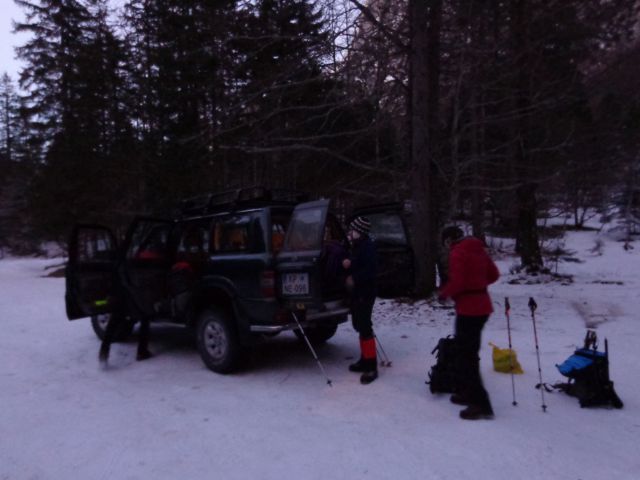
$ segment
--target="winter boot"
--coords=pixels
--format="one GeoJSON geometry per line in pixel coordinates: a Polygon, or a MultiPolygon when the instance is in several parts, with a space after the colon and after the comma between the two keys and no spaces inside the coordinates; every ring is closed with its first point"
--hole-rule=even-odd
{"type": "Polygon", "coordinates": [[[470,405],[471,402],[468,401],[466,397],[460,394],[453,394],[450,398],[451,403],[458,405],[462,405],[466,406],[470,405]]]}
{"type": "Polygon", "coordinates": [[[149,318],[142,318],[140,324],[138,344],[136,360],[141,361],[150,358],[152,355],[148,348],[149,338],[149,318]]]}
{"type": "Polygon", "coordinates": [[[468,407],[460,412],[460,418],[468,420],[488,419],[492,419],[494,416],[492,409],[489,407],[482,407],[475,405],[469,405],[468,407]]]}
{"type": "Polygon", "coordinates": [[[349,365],[349,371],[353,372],[357,372],[359,373],[363,372],[367,369],[366,366],[366,360],[361,357],[358,361],[349,365]]]}
{"type": "Polygon", "coordinates": [[[138,348],[137,354],[136,356],[136,360],[139,361],[145,360],[152,357],[152,353],[145,347],[141,348],[138,348]]]}
{"type": "Polygon", "coordinates": [[[377,379],[378,375],[378,373],[377,368],[373,368],[375,369],[365,371],[361,376],[360,379],[360,383],[364,385],[372,383],[373,381],[377,379]]]}

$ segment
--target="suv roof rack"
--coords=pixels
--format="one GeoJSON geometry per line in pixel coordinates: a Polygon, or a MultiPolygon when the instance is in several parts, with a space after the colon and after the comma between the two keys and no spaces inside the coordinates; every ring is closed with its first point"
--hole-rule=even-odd
{"type": "Polygon", "coordinates": [[[200,195],[183,200],[180,204],[180,212],[182,216],[202,215],[226,209],[235,209],[240,207],[255,206],[259,206],[271,204],[294,205],[309,200],[309,194],[302,192],[293,190],[281,189],[271,189],[260,186],[255,186],[200,195]]]}

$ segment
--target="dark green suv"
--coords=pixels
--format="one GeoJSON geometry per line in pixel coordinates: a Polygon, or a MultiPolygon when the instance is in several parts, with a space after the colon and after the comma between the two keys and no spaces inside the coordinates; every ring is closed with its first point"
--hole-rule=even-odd
{"type": "Polygon", "coordinates": [[[348,307],[343,278],[328,271],[326,248],[328,242],[346,247],[344,231],[336,217],[329,210],[329,200],[305,202],[299,193],[254,188],[209,195],[183,202],[180,218],[169,220],[141,217],[133,221],[124,240],[120,246],[110,229],[96,225],[77,225],[73,230],[69,245],[69,259],[66,271],[66,309],[69,320],[91,316],[95,333],[102,339],[109,318],[116,306],[126,303],[117,296],[127,294],[128,321],[118,336],[126,337],[142,314],[153,320],[167,321],[193,327],[197,333],[197,346],[202,359],[211,370],[221,373],[231,372],[239,366],[246,350],[260,339],[291,329],[299,335],[298,320],[313,343],[322,343],[335,335],[338,324],[347,321],[348,307]]]}

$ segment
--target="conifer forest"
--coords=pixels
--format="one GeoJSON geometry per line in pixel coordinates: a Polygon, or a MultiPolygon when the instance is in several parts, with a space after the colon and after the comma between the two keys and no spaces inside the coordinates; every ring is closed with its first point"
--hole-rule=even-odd
{"type": "Polygon", "coordinates": [[[444,226],[465,221],[474,234],[515,237],[522,266],[533,272],[546,267],[543,252],[546,229],[538,220],[542,211],[566,215],[571,228],[581,228],[590,215],[619,215],[627,219],[629,235],[638,234],[640,220],[640,1],[624,0],[244,0],[15,0],[25,15],[13,28],[25,40],[15,48],[22,65],[18,75],[0,74],[0,243],[17,254],[34,253],[42,241],[64,242],[75,222],[107,224],[121,232],[134,215],[170,215],[179,200],[204,193],[258,185],[303,191],[332,199],[337,209],[346,212],[356,206],[386,202],[410,202],[420,293],[433,290],[440,232],[444,226]]]}

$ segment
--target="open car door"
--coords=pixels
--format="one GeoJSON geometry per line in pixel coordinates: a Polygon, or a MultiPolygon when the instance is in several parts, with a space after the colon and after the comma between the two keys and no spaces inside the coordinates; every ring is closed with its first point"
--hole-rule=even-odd
{"type": "Polygon", "coordinates": [[[123,286],[128,290],[130,300],[134,302],[137,309],[141,314],[150,315],[154,314],[154,305],[167,297],[167,275],[175,257],[175,242],[172,237],[174,222],[167,220],[143,217],[138,217],[133,222],[129,230],[124,248],[123,286]]]}
{"type": "Polygon", "coordinates": [[[277,258],[277,277],[276,286],[279,297],[288,303],[306,308],[321,305],[324,300],[329,300],[331,295],[338,292],[328,290],[325,268],[324,253],[327,236],[336,230],[331,228],[332,221],[329,212],[329,200],[319,200],[298,205],[294,210],[289,223],[282,248],[277,258]]]}
{"type": "Polygon", "coordinates": [[[117,259],[117,244],[116,239],[112,232],[105,227],[94,225],[78,225],[73,228],[69,244],[69,257],[65,272],[66,286],[65,298],[67,317],[71,320],[99,314],[110,313],[112,308],[114,284],[114,270],[117,259]]]}
{"type": "Polygon", "coordinates": [[[414,268],[414,253],[412,248],[403,205],[399,203],[392,203],[361,208],[353,212],[351,219],[360,216],[366,216],[371,223],[371,236],[376,248],[378,261],[377,270],[377,284],[379,297],[393,297],[407,295],[413,291],[415,279],[414,268]]]}

